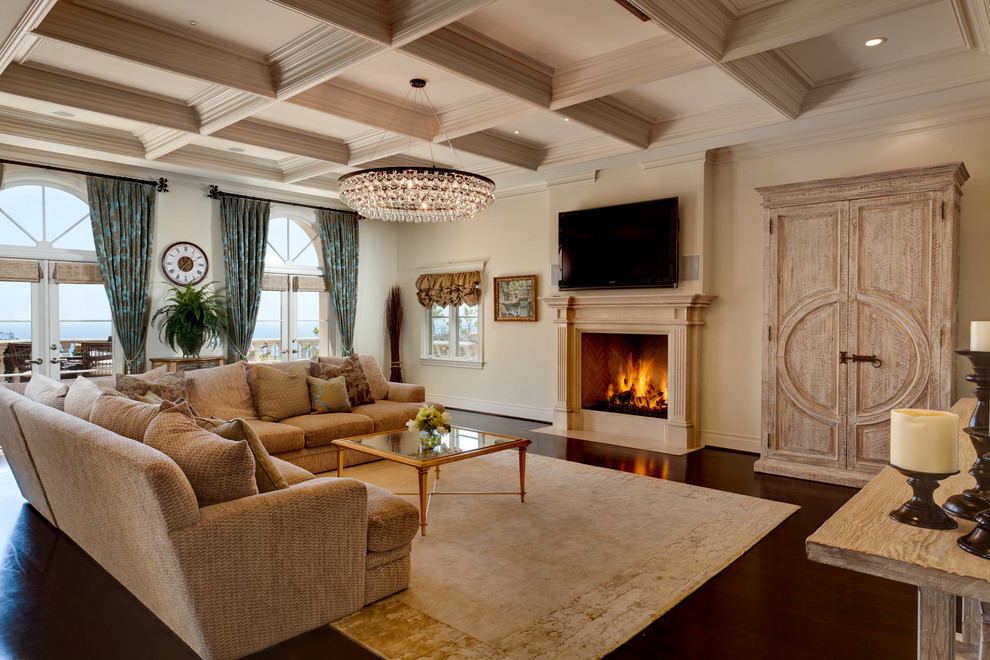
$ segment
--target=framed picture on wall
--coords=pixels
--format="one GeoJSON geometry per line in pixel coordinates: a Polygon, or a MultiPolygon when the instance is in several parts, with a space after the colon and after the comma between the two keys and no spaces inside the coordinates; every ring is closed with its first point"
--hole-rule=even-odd
{"type": "Polygon", "coordinates": [[[494,321],[536,321],[536,275],[494,277],[495,312],[494,321]]]}

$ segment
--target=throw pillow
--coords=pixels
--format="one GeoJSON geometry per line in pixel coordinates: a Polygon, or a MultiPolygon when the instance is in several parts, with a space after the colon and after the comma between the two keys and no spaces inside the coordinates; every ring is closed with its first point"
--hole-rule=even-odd
{"type": "Polygon", "coordinates": [[[243,418],[248,419],[257,419],[257,415],[248,384],[243,363],[238,362],[226,365],[193,370],[186,372],[186,399],[201,415],[225,419],[243,418]]]}
{"type": "Polygon", "coordinates": [[[89,422],[93,405],[101,394],[101,390],[93,381],[79,375],[69,388],[65,400],[64,411],[89,422]]]}
{"type": "Polygon", "coordinates": [[[34,401],[64,411],[65,403],[65,399],[69,389],[69,385],[40,374],[33,373],[24,391],[25,396],[34,401]]]}
{"type": "Polygon", "coordinates": [[[310,376],[307,380],[309,390],[311,407],[313,414],[339,412],[351,412],[351,406],[347,394],[346,382],[343,376],[327,379],[317,378],[310,376]]]}
{"type": "Polygon", "coordinates": [[[168,368],[165,364],[156,368],[141,374],[131,374],[132,376],[146,380],[152,381],[157,380],[168,373],[168,368]]]}
{"type": "Polygon", "coordinates": [[[186,396],[186,372],[180,371],[165,374],[157,379],[151,380],[130,375],[116,374],[116,390],[133,399],[141,395],[152,393],[164,400],[174,401],[186,396]]]}
{"type": "Polygon", "coordinates": [[[258,386],[257,371],[259,367],[265,367],[279,370],[285,372],[300,364],[309,374],[309,361],[302,361],[286,362],[275,360],[261,362],[245,362],[244,366],[247,381],[251,394],[254,407],[258,409],[258,386]]]}
{"type": "Polygon", "coordinates": [[[356,406],[375,402],[370,385],[359,359],[355,354],[345,359],[340,366],[341,371],[347,385],[348,393],[348,397],[352,406],[356,406]]]}
{"type": "Polygon", "coordinates": [[[306,369],[301,365],[294,365],[285,371],[263,366],[257,366],[258,390],[258,398],[257,403],[259,416],[262,421],[276,422],[289,417],[307,414],[311,411],[306,369]]]}
{"type": "Polygon", "coordinates": [[[125,437],[141,442],[151,421],[157,416],[160,410],[160,405],[149,404],[131,400],[112,390],[105,389],[94,403],[90,415],[90,422],[125,437]]]}
{"type": "Polygon", "coordinates": [[[255,479],[255,462],[247,440],[233,441],[224,439],[199,427],[192,419],[172,411],[167,411],[155,417],[149,425],[144,437],[145,444],[161,451],[174,460],[186,476],[196,495],[200,507],[207,506],[256,494],[258,490],[255,479]]]}
{"type": "Polygon", "coordinates": [[[289,485],[280,472],[254,429],[243,420],[237,419],[226,421],[217,419],[196,417],[194,421],[201,428],[226,439],[235,441],[246,440],[254,458],[255,464],[255,479],[259,494],[263,493],[288,488],[289,485]]]}
{"type": "Polygon", "coordinates": [[[310,372],[312,377],[328,380],[342,375],[341,368],[337,365],[320,362],[313,360],[310,364],[310,372]]]}
{"type": "Polygon", "coordinates": [[[389,385],[382,372],[374,355],[368,354],[361,354],[357,356],[361,364],[370,385],[373,396],[375,400],[385,399],[387,397],[389,385]]]}

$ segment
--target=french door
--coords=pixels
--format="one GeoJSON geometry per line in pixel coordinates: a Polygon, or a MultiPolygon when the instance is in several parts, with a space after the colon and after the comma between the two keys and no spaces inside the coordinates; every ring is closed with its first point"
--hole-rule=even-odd
{"type": "Polygon", "coordinates": [[[113,374],[114,343],[109,303],[102,282],[92,280],[99,277],[95,264],[47,260],[0,259],[0,312],[0,354],[3,358],[2,380],[10,382],[26,382],[35,372],[57,379],[71,379],[81,375],[89,377],[113,374]]]}

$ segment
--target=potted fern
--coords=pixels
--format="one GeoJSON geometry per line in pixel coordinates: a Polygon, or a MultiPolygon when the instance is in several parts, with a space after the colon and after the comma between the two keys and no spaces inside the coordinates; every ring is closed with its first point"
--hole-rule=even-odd
{"type": "Polygon", "coordinates": [[[152,325],[161,315],[162,319],[159,336],[173,351],[177,345],[185,357],[197,357],[205,344],[214,347],[218,346],[226,333],[227,319],[223,296],[215,293],[208,288],[215,282],[210,282],[197,289],[190,285],[171,288],[163,306],[156,311],[152,318],[152,325]]]}

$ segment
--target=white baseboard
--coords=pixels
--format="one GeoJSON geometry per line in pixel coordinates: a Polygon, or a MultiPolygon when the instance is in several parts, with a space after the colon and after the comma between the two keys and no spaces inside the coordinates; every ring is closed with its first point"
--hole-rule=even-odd
{"type": "Polygon", "coordinates": [[[758,454],[760,453],[760,442],[758,437],[745,436],[741,435],[702,430],[700,433],[700,440],[702,445],[758,454]]]}
{"type": "MultiPolygon", "coordinates": [[[[444,406],[492,414],[546,422],[552,422],[552,410],[520,405],[502,403],[434,393],[427,393],[426,400],[443,404],[444,406]]],[[[456,419],[452,422],[456,425],[456,419]]]]}

